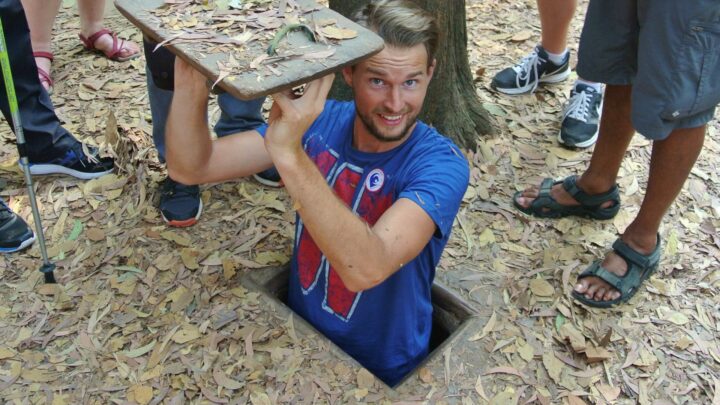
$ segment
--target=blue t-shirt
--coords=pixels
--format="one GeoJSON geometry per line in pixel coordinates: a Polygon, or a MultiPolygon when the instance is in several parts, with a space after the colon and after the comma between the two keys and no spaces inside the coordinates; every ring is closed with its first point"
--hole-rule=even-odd
{"type": "MultiPolygon", "coordinates": [[[[355,114],[354,102],[327,101],[323,112],[303,136],[304,149],[339,197],[359,216],[372,226],[398,198],[407,198],[423,208],[436,224],[436,233],[418,256],[376,287],[357,293],[349,291],[315,244],[298,217],[289,287],[289,304],[292,309],[377,376],[391,386],[395,385],[427,355],[432,324],[431,288],[437,265],[447,241],[462,198],[467,188],[469,176],[468,164],[460,150],[452,142],[420,121],[405,142],[389,151],[378,153],[362,152],[351,147],[355,114]]],[[[267,126],[257,129],[264,136],[267,126]]]]}

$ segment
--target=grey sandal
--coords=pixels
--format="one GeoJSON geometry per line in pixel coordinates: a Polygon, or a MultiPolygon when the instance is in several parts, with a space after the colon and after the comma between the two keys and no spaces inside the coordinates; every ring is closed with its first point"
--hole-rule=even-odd
{"type": "Polygon", "coordinates": [[[526,214],[541,218],[557,218],[569,216],[577,216],[603,220],[613,218],[618,212],[620,208],[620,199],[618,186],[614,184],[611,189],[601,194],[589,195],[579,188],[576,183],[577,176],[570,176],[557,182],[550,178],[546,178],[542,181],[538,195],[529,207],[525,208],[517,203],[517,198],[523,194],[520,190],[513,195],[513,202],[516,208],[526,214]],[[563,187],[580,205],[575,206],[561,205],[550,194],[552,186],[561,183],[563,187]],[[601,206],[610,200],[614,203],[606,208],[601,206]]]}
{"type": "Polygon", "coordinates": [[[602,308],[608,308],[618,304],[626,302],[635,295],[641,284],[651,276],[658,269],[661,256],[661,240],[658,233],[656,248],[648,255],[643,255],[632,248],[619,238],[613,243],[612,247],[616,254],[625,260],[628,266],[627,273],[623,276],[619,276],[602,267],[600,260],[596,261],[582,273],[578,276],[578,280],[587,277],[593,276],[601,279],[616,289],[621,293],[620,297],[614,300],[604,301],[600,301],[589,299],[583,294],[573,291],[572,294],[576,300],[588,306],[602,308]]]}

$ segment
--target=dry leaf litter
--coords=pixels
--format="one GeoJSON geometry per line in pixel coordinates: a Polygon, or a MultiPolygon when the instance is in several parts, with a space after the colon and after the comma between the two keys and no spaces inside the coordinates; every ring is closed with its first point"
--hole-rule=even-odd
{"type": "MultiPolygon", "coordinates": [[[[240,284],[240,277],[257,268],[288,262],[294,217],[287,194],[245,180],[203,186],[202,197],[206,207],[200,224],[182,231],[164,226],[156,207],[159,183],[165,175],[152,146],[143,59],[115,64],[82,51],[76,37],[80,25],[72,2],[65,1],[55,25],[54,104],[66,127],[83,139],[117,155],[119,172],[87,183],[60,176],[38,178],[36,183],[50,254],[58,267],[59,286],[42,285],[38,244],[25,253],[0,256],[0,399],[13,404],[305,403],[592,404],[720,404],[720,260],[719,121],[710,124],[704,150],[660,232],[666,241],[661,269],[630,303],[608,311],[588,310],[572,303],[569,294],[577,273],[606,250],[637,212],[647,178],[650,144],[636,136],[618,175],[625,207],[613,221],[597,222],[582,219],[536,220],[519,215],[510,204],[511,193],[546,176],[558,177],[581,171],[591,152],[562,150],[554,140],[571,82],[542,88],[533,95],[506,97],[489,91],[490,76],[529,52],[540,32],[534,0],[486,2],[467,0],[468,51],[480,98],[499,124],[497,137],[478,139],[478,150],[469,153],[472,169],[471,183],[437,277],[478,308],[483,322],[447,346],[396,391],[387,389],[365,370],[343,357],[281,306],[240,284]]],[[[13,136],[3,123],[0,156],[4,198],[16,212],[29,220],[30,208],[15,158],[13,136]]],[[[140,42],[140,33],[116,13],[105,22],[122,36],[140,42]]],[[[586,3],[580,2],[569,45],[575,50],[586,3]]],[[[219,114],[213,103],[211,119],[219,114]]]]}

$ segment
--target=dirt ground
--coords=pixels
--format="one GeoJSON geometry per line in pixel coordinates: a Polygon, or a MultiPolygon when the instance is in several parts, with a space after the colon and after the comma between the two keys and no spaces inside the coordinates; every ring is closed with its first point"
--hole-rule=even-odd
{"type": "MultiPolygon", "coordinates": [[[[87,182],[59,176],[35,178],[49,252],[57,266],[58,287],[42,286],[38,245],[24,253],[0,256],[0,402],[16,404],[313,403],[672,404],[720,404],[720,182],[717,168],[720,137],[719,113],[710,124],[703,152],[661,229],[665,252],[659,271],[630,303],[608,311],[590,310],[573,303],[569,293],[577,274],[605,252],[638,211],[647,179],[651,144],[637,135],[618,174],[624,208],[614,220],[598,222],[583,219],[537,220],[520,215],[511,205],[511,194],[545,177],[559,178],[583,170],[592,152],[563,150],[555,141],[563,106],[575,76],[561,84],[542,87],[532,95],[509,97],[490,91],[491,75],[525,55],[539,38],[539,23],[534,1],[467,1],[468,52],[479,96],[498,122],[498,136],[478,136],[478,149],[467,153],[472,166],[471,183],[436,277],[477,308],[480,322],[448,345],[395,392],[390,390],[304,327],[282,307],[246,287],[240,279],[254,269],[286,263],[290,254],[295,214],[286,193],[245,180],[202,186],[205,209],[199,224],[185,230],[165,227],[157,209],[158,183],[166,176],[153,148],[143,58],[116,64],[83,51],[76,37],[80,25],[72,1],[65,2],[56,23],[53,102],[66,127],[83,140],[105,147],[109,138],[120,137],[118,174],[87,182]]],[[[30,222],[30,209],[10,130],[0,124],[0,196],[30,222]]],[[[124,37],[140,42],[141,34],[125,19],[110,11],[106,24],[124,37]]],[[[586,2],[581,0],[572,29],[573,62],[586,2]]],[[[216,120],[220,112],[212,103],[209,117],[216,120]]]]}

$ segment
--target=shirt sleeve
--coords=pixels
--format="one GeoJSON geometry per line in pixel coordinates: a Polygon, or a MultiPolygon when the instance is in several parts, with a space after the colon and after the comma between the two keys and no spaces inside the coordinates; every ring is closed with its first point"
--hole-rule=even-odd
{"type": "Polygon", "coordinates": [[[437,226],[438,237],[443,238],[449,236],[453,223],[469,183],[469,169],[468,164],[461,151],[448,140],[444,139],[442,143],[437,144],[433,152],[418,160],[418,164],[409,173],[410,177],[400,193],[399,197],[412,200],[427,212],[437,226]]]}

